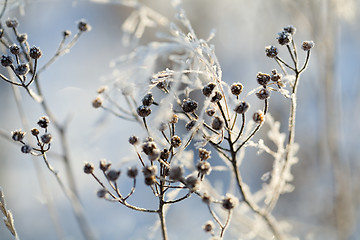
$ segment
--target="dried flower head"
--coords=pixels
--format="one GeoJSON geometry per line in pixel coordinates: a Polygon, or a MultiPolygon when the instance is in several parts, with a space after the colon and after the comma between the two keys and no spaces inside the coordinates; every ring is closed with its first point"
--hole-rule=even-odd
{"type": "Polygon", "coordinates": [[[11,56],[7,55],[2,55],[1,61],[1,65],[5,67],[11,66],[13,62],[13,60],[11,56]]]}
{"type": "Polygon", "coordinates": [[[18,130],[11,132],[12,135],[12,139],[15,141],[22,141],[24,138],[26,133],[20,130],[18,130]]]}
{"type": "Polygon", "coordinates": [[[33,128],[31,131],[31,133],[33,136],[37,136],[39,134],[39,130],[37,128],[33,128]]]}
{"type": "Polygon", "coordinates": [[[128,140],[131,145],[136,145],[139,141],[138,137],[134,135],[128,138],[130,139],[128,140]]]}
{"type": "Polygon", "coordinates": [[[151,109],[149,107],[142,105],[137,108],[137,112],[139,116],[144,118],[150,115],[151,113],[151,109]]]}
{"type": "Polygon", "coordinates": [[[203,226],[204,231],[207,232],[212,232],[214,228],[215,227],[213,222],[211,221],[207,221],[203,226]]]}
{"type": "Polygon", "coordinates": [[[179,118],[177,114],[173,114],[169,122],[169,123],[174,124],[178,123],[179,118]]]}
{"type": "Polygon", "coordinates": [[[219,91],[215,91],[214,96],[212,96],[211,101],[211,102],[215,103],[219,102],[222,98],[223,97],[221,93],[219,91]]]}
{"type": "Polygon", "coordinates": [[[278,33],[278,37],[277,38],[280,45],[285,45],[289,44],[292,40],[292,36],[289,32],[285,31],[280,32],[278,33]]]}
{"type": "Polygon", "coordinates": [[[15,69],[14,70],[15,74],[21,76],[26,75],[29,71],[30,69],[28,64],[26,63],[22,63],[18,65],[17,65],[15,69]]]}
{"type": "Polygon", "coordinates": [[[270,91],[265,88],[263,88],[258,92],[257,91],[256,95],[260,100],[264,100],[269,98],[270,96],[270,91]]]}
{"type": "Polygon", "coordinates": [[[199,161],[196,166],[197,169],[201,177],[202,176],[210,174],[211,170],[212,170],[211,167],[210,163],[207,161],[199,161]]]}
{"type": "Polygon", "coordinates": [[[92,101],[92,105],[94,108],[98,108],[102,106],[103,101],[101,97],[97,97],[92,101]]]}
{"type": "Polygon", "coordinates": [[[185,124],[186,131],[187,130],[189,131],[196,125],[197,121],[197,120],[192,120],[188,122],[185,124]]]}
{"type": "Polygon", "coordinates": [[[296,29],[293,25],[289,25],[287,26],[282,29],[286,32],[291,33],[289,34],[294,35],[296,33],[296,29]]]}
{"type": "Polygon", "coordinates": [[[171,140],[171,145],[175,148],[177,148],[181,146],[181,140],[179,136],[176,135],[172,137],[171,140]]]}
{"type": "Polygon", "coordinates": [[[152,94],[153,93],[149,93],[145,95],[142,100],[142,104],[145,106],[149,106],[154,103],[154,98],[152,94]]]}
{"type": "Polygon", "coordinates": [[[277,82],[281,80],[282,78],[282,74],[278,73],[276,69],[274,69],[271,71],[271,75],[270,76],[272,81],[277,82]]]}
{"type": "Polygon", "coordinates": [[[267,84],[270,80],[270,75],[268,74],[259,72],[256,77],[258,83],[263,86],[266,86],[267,84]]]}
{"type": "Polygon", "coordinates": [[[211,125],[214,130],[221,130],[224,126],[224,122],[220,117],[216,116],[217,117],[214,117],[211,125]]]}
{"type": "Polygon", "coordinates": [[[206,97],[209,97],[212,93],[212,92],[216,86],[216,84],[212,83],[211,83],[207,84],[207,85],[203,87],[202,92],[206,97]]]}
{"type": "Polygon", "coordinates": [[[99,198],[105,198],[108,193],[106,189],[102,188],[103,189],[98,190],[97,195],[99,198]]]}
{"type": "Polygon", "coordinates": [[[156,175],[157,169],[155,165],[151,166],[145,166],[142,170],[143,173],[145,178],[147,177],[154,176],[156,175]]]}
{"type": "Polygon", "coordinates": [[[144,181],[146,185],[150,186],[156,183],[156,177],[154,176],[147,176],[149,177],[145,177],[144,181]]]}
{"type": "Polygon", "coordinates": [[[21,33],[23,34],[19,34],[17,37],[17,40],[21,43],[23,43],[27,41],[28,37],[29,36],[25,33],[21,33]]]}
{"type": "Polygon", "coordinates": [[[210,108],[206,110],[206,114],[211,117],[214,116],[215,112],[216,113],[215,109],[211,108],[210,108]]]}
{"type": "Polygon", "coordinates": [[[222,205],[224,209],[229,210],[233,209],[237,204],[238,203],[237,198],[230,194],[226,194],[226,195],[222,201],[222,205]]]}
{"type": "Polygon", "coordinates": [[[129,167],[127,171],[127,176],[130,178],[136,178],[136,177],[138,174],[138,170],[134,165],[133,167],[129,167]]]}
{"type": "Polygon", "coordinates": [[[28,145],[26,144],[21,147],[21,152],[26,154],[31,153],[32,148],[28,145]]]}
{"type": "Polygon", "coordinates": [[[19,24],[18,20],[15,18],[12,19],[8,18],[5,23],[6,23],[6,26],[10,28],[16,28],[19,24]]]}
{"type": "Polygon", "coordinates": [[[52,135],[49,133],[45,133],[45,134],[41,136],[41,141],[45,144],[49,144],[52,140],[52,135]]]}
{"type": "Polygon", "coordinates": [[[266,56],[270,58],[274,58],[278,55],[278,51],[277,47],[273,46],[267,46],[265,49],[266,56]]]}
{"type": "Polygon", "coordinates": [[[234,111],[239,114],[244,114],[249,108],[250,107],[248,103],[244,101],[240,102],[235,108],[234,111]]]}
{"type": "Polygon", "coordinates": [[[83,169],[84,173],[89,174],[93,173],[94,169],[94,165],[90,163],[87,162],[87,164],[86,162],[83,169]]]}
{"type": "Polygon", "coordinates": [[[143,143],[142,148],[143,152],[147,155],[151,155],[154,150],[155,149],[157,148],[155,142],[151,141],[147,141],[143,143]]]}
{"type": "Polygon", "coordinates": [[[182,105],[182,109],[184,112],[189,113],[193,112],[197,109],[198,105],[198,103],[196,101],[192,100],[189,98],[185,99],[184,98],[182,105]]]}
{"type": "Polygon", "coordinates": [[[199,148],[198,151],[198,153],[200,160],[204,161],[210,158],[211,156],[211,151],[209,151],[203,148],[199,148]]]}
{"type": "Polygon", "coordinates": [[[78,30],[82,32],[86,32],[91,30],[91,26],[87,23],[86,22],[85,20],[80,20],[78,23],[78,30]]]}
{"type": "Polygon", "coordinates": [[[105,159],[101,159],[99,164],[99,168],[104,172],[108,171],[109,167],[110,169],[111,163],[108,163],[105,159]]]}
{"type": "Polygon", "coordinates": [[[30,49],[30,53],[29,54],[31,58],[35,59],[39,59],[42,55],[42,51],[40,50],[41,49],[35,46],[34,46],[30,49]]]}
{"type": "Polygon", "coordinates": [[[260,110],[256,112],[253,114],[253,119],[256,123],[260,124],[263,123],[265,117],[264,116],[263,112],[260,110]]]}
{"type": "Polygon", "coordinates": [[[238,83],[233,83],[230,88],[232,94],[236,96],[240,95],[243,89],[243,85],[242,84],[237,82],[238,83]]]}
{"type": "Polygon", "coordinates": [[[49,118],[46,116],[42,116],[44,117],[40,117],[39,121],[36,123],[42,128],[47,128],[50,122],[49,118]]]}
{"type": "Polygon", "coordinates": [[[9,46],[9,49],[12,54],[17,55],[20,53],[20,48],[17,44],[13,44],[9,46]]]}
{"type": "Polygon", "coordinates": [[[70,30],[66,30],[64,31],[63,32],[63,37],[67,37],[71,35],[71,31],[70,30]]]}
{"type": "Polygon", "coordinates": [[[169,171],[169,177],[170,179],[175,181],[179,181],[183,179],[184,170],[182,166],[178,165],[174,166],[171,166],[170,170],[169,171]]]}
{"type": "Polygon", "coordinates": [[[121,171],[119,170],[115,170],[111,169],[113,170],[109,170],[106,175],[108,180],[114,182],[119,178],[121,171]]]}
{"type": "Polygon", "coordinates": [[[199,189],[199,186],[200,182],[196,176],[192,175],[188,176],[185,180],[185,184],[187,188],[189,188],[190,191],[195,191],[199,189]]]}
{"type": "Polygon", "coordinates": [[[150,161],[154,161],[159,159],[161,154],[161,152],[158,148],[154,148],[151,152],[152,153],[148,154],[148,158],[150,161]]]}
{"type": "Polygon", "coordinates": [[[304,41],[302,44],[302,48],[304,51],[308,51],[315,46],[314,42],[312,41],[304,41]]]}

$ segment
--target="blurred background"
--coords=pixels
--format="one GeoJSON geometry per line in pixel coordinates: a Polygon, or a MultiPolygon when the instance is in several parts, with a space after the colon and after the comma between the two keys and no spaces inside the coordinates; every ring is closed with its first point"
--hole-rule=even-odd
{"type": "MultiPolygon", "coordinates": [[[[302,239],[360,239],[359,208],[360,204],[359,149],[360,85],[360,21],[359,16],[360,4],[359,0],[273,0],[269,1],[221,0],[184,0],[184,7],[198,37],[206,39],[212,29],[216,29],[216,37],[212,40],[222,67],[224,81],[230,83],[240,81],[248,90],[256,87],[256,72],[269,72],[278,66],[265,56],[264,49],[266,45],[277,45],[276,38],[281,29],[291,23],[298,29],[294,38],[299,47],[303,40],[313,40],[315,45],[308,68],[302,76],[298,91],[298,106],[295,141],[301,145],[298,154],[299,162],[293,168],[295,190],[282,196],[274,212],[275,217],[292,225],[292,234],[302,239]]],[[[135,154],[127,144],[128,135],[137,134],[135,125],[103,114],[102,110],[95,110],[91,105],[97,89],[106,83],[103,77],[111,73],[110,61],[131,51],[132,47],[123,47],[121,25],[134,9],[123,6],[116,0],[92,1],[20,0],[11,2],[2,22],[9,17],[16,17],[20,22],[19,31],[28,34],[29,43],[40,47],[43,52],[39,64],[45,63],[55,52],[62,37],[62,31],[70,30],[75,34],[77,21],[83,18],[92,26],[92,31],[84,34],[70,52],[60,58],[39,77],[45,97],[60,122],[70,119],[68,137],[72,167],[80,197],[91,228],[98,239],[151,239],[147,234],[157,219],[155,215],[134,212],[114,203],[110,203],[96,197],[98,186],[91,177],[83,173],[82,168],[85,161],[93,162],[96,166],[101,157],[111,161],[115,167],[122,167],[126,161],[135,161],[135,154]]],[[[82,239],[81,235],[68,201],[41,159],[30,157],[21,153],[20,146],[2,136],[0,140],[0,185],[5,194],[8,208],[13,212],[17,230],[21,239],[82,239]],[[50,198],[53,208],[45,204],[50,198]]],[[[0,129],[4,134],[20,128],[26,131],[36,126],[39,117],[44,115],[42,108],[21,89],[14,91],[8,83],[0,80],[0,129]],[[27,130],[22,124],[14,94],[20,93],[22,107],[29,125],[27,130]]],[[[168,215],[169,239],[183,239],[181,233],[190,234],[191,239],[209,239],[200,227],[210,218],[205,206],[201,209],[201,201],[195,197],[173,206],[168,215]]],[[[261,175],[268,170],[272,163],[261,157],[246,160],[242,168],[245,182],[255,191],[261,187],[261,175]]],[[[281,130],[286,133],[289,103],[274,93],[271,98],[270,111],[275,119],[282,122],[281,130]]],[[[168,0],[141,1],[173,22],[175,12],[168,0]]],[[[140,184],[134,197],[134,203],[149,207],[154,206],[151,193],[140,184]]],[[[55,140],[49,160],[64,178],[65,169],[58,155],[62,152],[55,140]]],[[[146,29],[140,44],[154,40],[156,33],[164,29],[160,27],[146,29]]],[[[0,239],[12,239],[4,225],[0,223],[0,239]]],[[[119,183],[121,188],[130,189],[131,183],[125,179],[119,183]]],[[[280,48],[280,56],[287,56],[284,48],[280,48]]],[[[157,231],[152,238],[158,240],[160,236],[157,231]]],[[[305,59],[305,54],[300,53],[300,59],[305,59]]],[[[227,239],[238,239],[229,234],[227,239]]]]}

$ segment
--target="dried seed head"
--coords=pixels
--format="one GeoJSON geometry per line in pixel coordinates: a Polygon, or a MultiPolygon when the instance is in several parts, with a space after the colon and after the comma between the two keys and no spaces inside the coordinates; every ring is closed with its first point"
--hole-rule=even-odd
{"type": "Polygon", "coordinates": [[[30,53],[29,54],[31,58],[35,59],[39,59],[42,55],[42,50],[41,52],[40,48],[34,46],[30,49],[30,53]]]}
{"type": "Polygon", "coordinates": [[[105,172],[110,168],[111,164],[112,163],[108,163],[105,159],[101,159],[99,164],[99,168],[104,172],[105,172]]]}
{"type": "Polygon", "coordinates": [[[203,148],[199,148],[198,153],[200,154],[198,154],[201,161],[204,161],[210,158],[211,156],[211,151],[209,151],[203,148]]]}
{"type": "Polygon", "coordinates": [[[209,97],[212,93],[212,92],[216,86],[217,85],[213,83],[209,83],[209,84],[203,87],[202,92],[206,97],[209,97]]]}
{"type": "Polygon", "coordinates": [[[29,71],[30,69],[28,64],[26,63],[21,63],[23,64],[19,64],[14,70],[15,74],[21,76],[26,75],[29,71]]]}
{"type": "Polygon", "coordinates": [[[281,80],[282,78],[282,74],[278,73],[276,69],[273,69],[271,72],[271,80],[275,82],[277,82],[281,80]]]}
{"type": "Polygon", "coordinates": [[[21,152],[26,154],[31,153],[32,148],[28,145],[26,145],[26,144],[21,147],[21,152]]]}
{"type": "Polygon", "coordinates": [[[136,178],[136,177],[138,174],[138,170],[134,165],[133,167],[129,167],[127,171],[127,176],[130,178],[136,178]]]}
{"type": "Polygon", "coordinates": [[[95,108],[98,108],[102,106],[103,101],[101,97],[99,97],[95,98],[92,102],[92,106],[95,108]]]}
{"type": "Polygon", "coordinates": [[[50,122],[49,118],[46,116],[42,116],[44,117],[40,117],[39,121],[36,123],[42,128],[47,128],[50,122]]]}
{"type": "Polygon", "coordinates": [[[102,189],[98,190],[97,195],[99,198],[105,198],[108,193],[107,190],[106,191],[103,187],[102,189]]]}
{"type": "Polygon", "coordinates": [[[15,18],[12,19],[8,18],[5,23],[6,23],[6,26],[10,28],[16,28],[19,24],[17,19],[15,18]]]}
{"type": "Polygon", "coordinates": [[[240,102],[235,108],[234,111],[239,114],[244,114],[249,108],[250,107],[248,103],[244,101],[240,102]]]}
{"type": "Polygon", "coordinates": [[[138,137],[134,135],[130,137],[129,140],[128,140],[131,145],[136,145],[139,141],[138,137]]]}
{"type": "Polygon", "coordinates": [[[258,92],[257,91],[256,95],[260,100],[264,100],[269,98],[270,96],[270,91],[265,88],[263,88],[258,92]]]}
{"type": "Polygon", "coordinates": [[[196,120],[192,120],[188,122],[185,124],[185,127],[188,132],[189,131],[196,125],[197,121],[196,120]]]}
{"type": "Polygon", "coordinates": [[[267,46],[265,49],[266,56],[270,58],[275,58],[278,54],[278,49],[274,46],[267,46]]]}
{"type": "Polygon", "coordinates": [[[221,93],[219,91],[215,91],[214,95],[211,99],[211,102],[215,103],[219,102],[222,98],[223,97],[221,93]]]}
{"type": "Polygon", "coordinates": [[[170,154],[170,151],[169,150],[165,148],[165,149],[162,150],[160,154],[160,159],[164,160],[165,161],[169,158],[170,154]]]}
{"type": "Polygon", "coordinates": [[[221,130],[224,126],[224,122],[220,117],[216,116],[217,117],[214,117],[211,125],[214,130],[221,130]]]}
{"type": "Polygon", "coordinates": [[[87,164],[86,162],[83,169],[84,173],[89,174],[93,173],[94,169],[94,165],[90,163],[87,162],[87,164]]]}
{"type": "Polygon", "coordinates": [[[224,209],[229,210],[233,209],[237,204],[237,198],[236,198],[230,194],[226,194],[226,195],[222,201],[222,205],[224,209]]]}
{"type": "Polygon", "coordinates": [[[5,67],[11,66],[13,62],[13,60],[11,56],[6,55],[2,55],[1,61],[1,65],[5,67]]]}
{"type": "Polygon", "coordinates": [[[33,128],[31,131],[31,133],[33,136],[37,136],[39,134],[39,130],[37,128],[33,128]]]}
{"type": "Polygon", "coordinates": [[[18,130],[11,132],[12,135],[12,139],[15,141],[22,141],[24,138],[26,133],[20,130],[18,130]]]}
{"type": "Polygon", "coordinates": [[[63,31],[63,36],[66,37],[67,37],[71,35],[71,31],[70,30],[67,30],[63,31]]]}
{"type": "Polygon", "coordinates": [[[78,23],[78,30],[82,32],[86,32],[91,30],[91,26],[87,23],[86,22],[85,20],[80,20],[78,23]]]}
{"type": "Polygon", "coordinates": [[[182,105],[182,110],[187,113],[194,112],[197,108],[198,107],[198,103],[196,101],[192,100],[189,98],[185,99],[184,98],[182,105]]]}
{"type": "Polygon", "coordinates": [[[174,166],[171,166],[170,170],[169,171],[169,177],[170,179],[175,181],[179,181],[183,179],[184,170],[182,166],[178,165],[174,166]]]}
{"type": "Polygon", "coordinates": [[[20,53],[20,47],[16,44],[12,44],[10,47],[9,45],[9,49],[12,54],[17,55],[20,53]]]}
{"type": "Polygon", "coordinates": [[[163,122],[161,122],[158,128],[160,132],[161,131],[162,132],[166,130],[167,128],[167,124],[163,122]]]}
{"type": "Polygon", "coordinates": [[[153,104],[154,100],[154,98],[152,94],[153,93],[149,93],[147,94],[143,97],[142,102],[144,106],[151,106],[149,105],[153,104]]]}
{"type": "Polygon", "coordinates": [[[262,111],[260,110],[256,112],[253,114],[253,119],[256,123],[260,124],[263,123],[264,119],[264,115],[262,111]]]}
{"type": "Polygon", "coordinates": [[[196,166],[198,171],[201,176],[210,174],[211,170],[212,170],[211,167],[210,163],[207,161],[199,161],[196,166]]]}
{"type": "Polygon", "coordinates": [[[148,156],[148,158],[150,161],[154,161],[159,159],[161,154],[161,152],[158,148],[154,148],[148,156]]]}
{"type": "Polygon", "coordinates": [[[268,74],[259,72],[256,77],[257,81],[260,85],[266,86],[266,85],[270,80],[270,75],[268,74]]]}
{"type": "Polygon", "coordinates": [[[137,108],[137,112],[139,116],[144,118],[150,115],[151,113],[151,109],[149,107],[142,105],[137,108]]]}
{"type": "Polygon", "coordinates": [[[145,166],[142,170],[143,173],[145,178],[147,177],[154,176],[156,175],[157,169],[155,165],[151,166],[145,166]]]}
{"type": "Polygon", "coordinates": [[[171,119],[170,119],[169,123],[174,124],[178,123],[178,118],[179,120],[178,115],[174,114],[173,114],[171,119]]]}
{"type": "Polygon", "coordinates": [[[232,94],[236,96],[240,95],[243,89],[243,85],[242,84],[237,82],[238,83],[233,83],[230,88],[232,94]]]}
{"type": "Polygon", "coordinates": [[[289,44],[292,40],[292,36],[289,32],[285,31],[281,31],[283,32],[278,33],[278,37],[277,38],[280,45],[285,45],[289,44]]]}
{"type": "Polygon", "coordinates": [[[216,113],[215,109],[211,108],[206,110],[206,114],[211,117],[214,116],[215,112],[216,113]]]}
{"type": "Polygon", "coordinates": [[[143,143],[142,148],[143,152],[147,155],[151,155],[155,148],[156,150],[157,148],[155,142],[151,141],[147,141],[143,143]]]}
{"type": "Polygon", "coordinates": [[[27,42],[28,36],[26,33],[22,33],[24,34],[19,34],[17,37],[17,39],[20,43],[24,43],[26,40],[27,42]]]}
{"type": "Polygon", "coordinates": [[[294,35],[296,32],[296,28],[292,25],[290,25],[285,27],[282,29],[286,32],[291,33],[289,34],[294,35]]]}
{"type": "Polygon", "coordinates": [[[47,133],[41,136],[41,141],[45,144],[49,144],[52,140],[52,135],[49,133],[47,133]]]}
{"type": "Polygon", "coordinates": [[[197,177],[193,175],[191,175],[186,178],[185,183],[186,187],[189,188],[190,191],[195,191],[199,189],[199,185],[200,183],[197,177]]]}
{"type": "Polygon", "coordinates": [[[113,170],[109,170],[106,175],[108,180],[114,182],[119,178],[121,171],[119,170],[115,170],[111,169],[113,170]]]}
{"type": "Polygon", "coordinates": [[[210,204],[212,200],[211,197],[212,196],[210,196],[206,193],[204,193],[202,197],[202,201],[206,204],[210,204]]]}
{"type": "Polygon", "coordinates": [[[312,41],[304,41],[302,44],[302,48],[304,51],[308,51],[315,46],[314,42],[312,41]]]}
{"type": "Polygon", "coordinates": [[[172,137],[171,140],[171,145],[175,148],[177,148],[181,146],[181,140],[179,136],[176,135],[172,137]]]}
{"type": "Polygon", "coordinates": [[[206,222],[203,226],[204,231],[207,232],[212,232],[214,228],[214,223],[211,221],[207,221],[209,222],[206,222]]]}
{"type": "Polygon", "coordinates": [[[147,176],[149,177],[145,177],[144,181],[145,179],[145,184],[149,186],[150,186],[156,183],[156,177],[154,176],[147,176]]]}

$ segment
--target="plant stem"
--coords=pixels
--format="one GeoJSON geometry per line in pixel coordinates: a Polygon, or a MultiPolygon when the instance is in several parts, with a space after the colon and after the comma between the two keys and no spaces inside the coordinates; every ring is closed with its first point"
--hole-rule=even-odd
{"type": "Polygon", "coordinates": [[[164,209],[165,202],[164,199],[165,190],[164,186],[165,182],[162,180],[160,180],[160,186],[159,203],[159,208],[158,212],[160,220],[161,225],[161,229],[162,235],[163,240],[167,240],[168,239],[167,232],[165,216],[164,209]]]}

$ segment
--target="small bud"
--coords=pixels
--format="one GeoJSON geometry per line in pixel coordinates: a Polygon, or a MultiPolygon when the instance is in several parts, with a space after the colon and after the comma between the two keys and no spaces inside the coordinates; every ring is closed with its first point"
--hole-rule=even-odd
{"type": "Polygon", "coordinates": [[[211,108],[206,110],[206,114],[211,117],[214,116],[215,112],[216,113],[215,109],[211,108]]]}
{"type": "Polygon", "coordinates": [[[278,32],[278,36],[277,38],[280,45],[285,45],[289,44],[292,40],[292,36],[289,32],[283,31],[279,33],[278,32]]]}
{"type": "Polygon", "coordinates": [[[212,93],[213,90],[216,86],[217,85],[213,83],[209,83],[209,84],[203,87],[202,92],[206,97],[209,97],[212,93]]]}
{"type": "Polygon", "coordinates": [[[185,124],[185,127],[188,132],[189,131],[196,125],[197,121],[196,120],[192,120],[188,122],[185,124]]]}
{"type": "Polygon", "coordinates": [[[239,114],[244,114],[249,108],[250,107],[249,104],[244,101],[240,102],[235,108],[234,111],[239,114]]]}
{"type": "Polygon", "coordinates": [[[159,131],[163,132],[164,131],[167,129],[167,124],[163,122],[161,122],[159,127],[159,131]]]}
{"type": "Polygon", "coordinates": [[[106,191],[103,187],[102,189],[98,190],[97,195],[99,198],[106,198],[104,197],[108,194],[107,189],[106,191]]]}
{"type": "Polygon", "coordinates": [[[112,163],[107,163],[105,159],[101,159],[99,164],[99,168],[104,172],[105,172],[110,168],[111,164],[112,163]]]}
{"type": "Polygon", "coordinates": [[[150,115],[151,113],[151,109],[149,107],[142,105],[137,108],[137,112],[139,116],[144,118],[150,115]]]}
{"type": "Polygon", "coordinates": [[[20,33],[17,37],[17,40],[21,43],[23,43],[27,41],[28,37],[29,36],[25,33],[21,34],[20,33]]]}
{"type": "Polygon", "coordinates": [[[222,98],[223,97],[221,93],[219,91],[215,91],[214,95],[211,99],[211,102],[215,103],[219,102],[222,98]]]}
{"type": "Polygon", "coordinates": [[[210,204],[211,200],[211,196],[210,196],[206,193],[204,193],[202,197],[202,201],[206,204],[210,204]]]}
{"type": "Polygon", "coordinates": [[[149,177],[145,177],[144,181],[145,179],[145,184],[149,186],[150,186],[156,183],[156,177],[154,176],[147,176],[149,177]]]}
{"type": "Polygon", "coordinates": [[[259,72],[256,77],[257,81],[260,85],[266,86],[266,85],[270,80],[270,75],[268,74],[259,72]]]}
{"type": "Polygon", "coordinates": [[[39,130],[37,128],[33,128],[31,131],[31,133],[33,136],[37,136],[39,134],[39,130]]]}
{"type": "Polygon", "coordinates": [[[119,170],[109,170],[106,175],[108,180],[114,182],[119,178],[121,171],[119,170]]]}
{"type": "Polygon", "coordinates": [[[39,59],[42,55],[42,50],[41,52],[40,48],[34,46],[30,49],[30,53],[29,54],[31,58],[35,59],[39,59]]]}
{"type": "Polygon", "coordinates": [[[169,177],[170,179],[175,181],[179,181],[183,179],[184,170],[182,166],[178,165],[176,166],[171,166],[171,167],[169,171],[169,177]]]}
{"type": "Polygon", "coordinates": [[[199,185],[200,183],[197,177],[193,175],[191,175],[187,177],[185,181],[186,187],[189,188],[190,191],[195,191],[199,189],[199,185]]]}
{"type": "Polygon", "coordinates": [[[26,145],[26,144],[21,147],[21,152],[26,154],[31,153],[32,148],[28,145],[26,145]]]}
{"type": "Polygon", "coordinates": [[[150,93],[147,94],[143,97],[142,102],[144,106],[151,106],[149,105],[153,104],[154,100],[154,98],[152,94],[150,93]]]}
{"type": "Polygon", "coordinates": [[[2,55],[1,61],[1,65],[5,67],[11,66],[13,62],[13,60],[11,56],[6,55],[2,55]]]}
{"type": "Polygon", "coordinates": [[[296,32],[296,28],[292,25],[290,25],[285,27],[282,29],[286,32],[291,33],[289,34],[294,35],[296,32]]]}
{"type": "Polygon", "coordinates": [[[240,95],[243,89],[243,85],[240,83],[233,83],[230,88],[232,94],[236,96],[240,95]]]}
{"type": "Polygon", "coordinates": [[[41,141],[45,144],[49,144],[52,140],[52,135],[49,133],[47,133],[41,136],[41,141]]]}
{"type": "Polygon", "coordinates": [[[11,132],[12,136],[12,139],[15,141],[21,141],[23,140],[26,133],[20,130],[16,130],[16,131],[11,132]]]}
{"type": "Polygon", "coordinates": [[[262,111],[258,110],[260,111],[255,112],[253,115],[253,119],[256,123],[260,124],[263,123],[264,119],[264,115],[262,111]]]}
{"type": "Polygon", "coordinates": [[[153,166],[145,166],[142,171],[144,175],[145,179],[147,177],[154,176],[156,175],[157,169],[155,165],[153,166]]]}
{"type": "Polygon", "coordinates": [[[12,54],[17,55],[20,53],[20,47],[18,45],[14,44],[13,43],[10,47],[9,45],[9,49],[12,54]]]}
{"type": "Polygon", "coordinates": [[[270,91],[265,88],[263,88],[258,92],[257,91],[256,95],[260,100],[264,100],[269,98],[270,96],[270,91]]]}
{"type": "Polygon", "coordinates": [[[147,141],[143,143],[142,148],[143,152],[147,155],[151,155],[154,150],[155,149],[157,148],[155,142],[151,141],[147,141]]]}
{"type": "Polygon", "coordinates": [[[174,114],[173,114],[172,118],[171,118],[169,123],[174,124],[178,123],[178,118],[179,120],[178,115],[174,114]]]}
{"type": "Polygon", "coordinates": [[[211,221],[207,221],[209,222],[206,222],[203,226],[204,231],[207,232],[212,232],[214,228],[214,223],[211,221]]]}
{"type": "Polygon", "coordinates": [[[224,121],[219,117],[218,116],[214,117],[214,118],[211,125],[214,130],[221,130],[224,126],[224,121]]]}
{"type": "Polygon", "coordinates": [[[181,146],[181,140],[179,136],[176,135],[172,137],[171,140],[171,145],[175,148],[177,148],[181,146]]]}
{"type": "Polygon", "coordinates": [[[278,54],[278,49],[274,46],[267,46],[265,49],[266,56],[270,58],[275,58],[278,54]]]}
{"type": "Polygon", "coordinates": [[[7,22],[5,22],[7,27],[12,28],[16,28],[19,24],[16,18],[10,19],[10,18],[5,21],[7,22]]]}
{"type": "Polygon", "coordinates": [[[101,98],[99,97],[95,98],[92,102],[92,106],[95,108],[97,108],[101,107],[103,102],[101,98]]]}
{"type": "Polygon", "coordinates": [[[135,167],[129,167],[127,171],[127,176],[130,178],[136,178],[136,177],[138,174],[138,169],[135,167]]]}
{"type": "Polygon", "coordinates": [[[182,105],[182,109],[184,112],[189,113],[193,112],[197,109],[198,105],[198,103],[196,101],[192,100],[189,98],[185,99],[184,98],[182,105]]]}
{"type": "Polygon", "coordinates": [[[278,73],[276,69],[274,69],[271,71],[271,75],[270,76],[272,81],[277,82],[281,80],[282,78],[282,74],[278,73]]]}
{"type": "Polygon", "coordinates": [[[170,154],[170,151],[169,150],[165,148],[165,149],[162,150],[160,154],[160,159],[164,160],[165,161],[169,158],[170,154]]]}
{"type": "Polygon", "coordinates": [[[210,158],[211,156],[211,151],[205,150],[207,149],[199,148],[198,153],[199,151],[199,157],[201,161],[204,161],[210,158]]]}
{"type": "Polygon", "coordinates": [[[304,51],[308,51],[315,46],[314,42],[312,41],[304,41],[302,44],[302,48],[304,51]]]}
{"type": "Polygon", "coordinates": [[[78,23],[78,27],[79,31],[84,32],[90,31],[91,30],[91,26],[87,23],[86,24],[85,20],[80,20],[78,23]]]}
{"type": "Polygon", "coordinates": [[[134,135],[130,137],[129,140],[128,140],[131,145],[136,145],[139,141],[138,137],[134,135]]]}
{"type": "Polygon", "coordinates": [[[222,205],[224,209],[229,210],[233,209],[237,204],[237,199],[233,196],[230,194],[226,194],[226,195],[222,201],[222,205]]]}
{"type": "Polygon", "coordinates": [[[66,37],[67,37],[71,35],[71,31],[70,30],[67,30],[63,31],[63,36],[66,37]]]}
{"type": "Polygon", "coordinates": [[[37,123],[41,128],[47,128],[50,122],[49,118],[46,116],[42,116],[44,117],[41,117],[37,123]]]}
{"type": "Polygon", "coordinates": [[[97,91],[98,94],[102,94],[103,93],[107,90],[107,86],[104,86],[100,87],[97,91]]]}
{"type": "Polygon", "coordinates": [[[19,64],[14,70],[15,74],[21,76],[26,75],[29,71],[30,69],[28,64],[26,63],[21,63],[23,64],[19,64]]]}
{"type": "Polygon", "coordinates": [[[211,170],[212,171],[210,163],[207,161],[199,161],[196,166],[196,167],[198,171],[201,176],[210,174],[211,170]]]}
{"type": "Polygon", "coordinates": [[[84,173],[89,174],[93,173],[94,169],[94,165],[90,163],[85,163],[84,167],[83,169],[84,173]]]}

